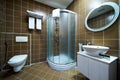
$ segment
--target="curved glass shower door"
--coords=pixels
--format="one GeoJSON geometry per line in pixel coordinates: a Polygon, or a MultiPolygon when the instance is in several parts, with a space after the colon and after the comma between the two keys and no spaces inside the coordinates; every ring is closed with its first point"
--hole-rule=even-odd
{"type": "Polygon", "coordinates": [[[48,53],[47,58],[52,62],[58,64],[68,64],[76,61],[76,56],[75,45],[75,41],[76,37],[75,39],[76,27],[76,14],[67,10],[61,10],[60,13],[60,18],[54,18],[50,15],[48,19],[47,30],[47,55],[48,53]]]}

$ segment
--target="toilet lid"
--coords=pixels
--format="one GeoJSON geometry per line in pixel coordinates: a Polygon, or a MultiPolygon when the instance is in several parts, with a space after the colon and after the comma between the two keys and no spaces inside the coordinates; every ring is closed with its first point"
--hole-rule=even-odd
{"type": "Polygon", "coordinates": [[[26,60],[27,55],[15,55],[17,56],[13,56],[9,61],[10,62],[19,62],[24,60],[25,58],[26,60]]]}

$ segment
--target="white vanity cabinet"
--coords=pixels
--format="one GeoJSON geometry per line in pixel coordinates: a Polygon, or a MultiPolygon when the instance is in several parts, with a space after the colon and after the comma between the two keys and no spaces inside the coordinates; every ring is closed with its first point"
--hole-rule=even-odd
{"type": "Polygon", "coordinates": [[[81,73],[87,77],[89,77],[88,74],[89,73],[88,70],[89,64],[88,66],[89,62],[88,64],[89,59],[88,58],[84,56],[78,55],[77,58],[78,64],[77,62],[78,67],[78,71],[79,69],[81,73]]]}
{"type": "Polygon", "coordinates": [[[102,58],[93,57],[88,55],[84,52],[78,52],[77,56],[77,60],[78,70],[84,75],[91,80],[116,80],[117,74],[116,75],[117,71],[117,57],[112,56],[111,55],[109,59],[104,58],[100,59],[102,58]]]}

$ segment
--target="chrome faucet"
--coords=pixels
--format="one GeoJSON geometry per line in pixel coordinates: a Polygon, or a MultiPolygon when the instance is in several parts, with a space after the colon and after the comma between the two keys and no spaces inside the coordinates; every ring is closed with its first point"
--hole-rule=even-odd
{"type": "Polygon", "coordinates": [[[92,43],[88,40],[86,40],[86,44],[89,45],[92,43]]]}

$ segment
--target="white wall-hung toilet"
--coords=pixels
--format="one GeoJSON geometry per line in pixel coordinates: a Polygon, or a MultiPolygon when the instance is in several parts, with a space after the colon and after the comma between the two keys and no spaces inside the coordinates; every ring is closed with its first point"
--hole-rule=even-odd
{"type": "Polygon", "coordinates": [[[8,64],[13,67],[14,72],[19,72],[24,66],[26,62],[27,56],[27,54],[22,54],[24,55],[17,55],[13,56],[10,60],[9,58],[8,64]]]}

